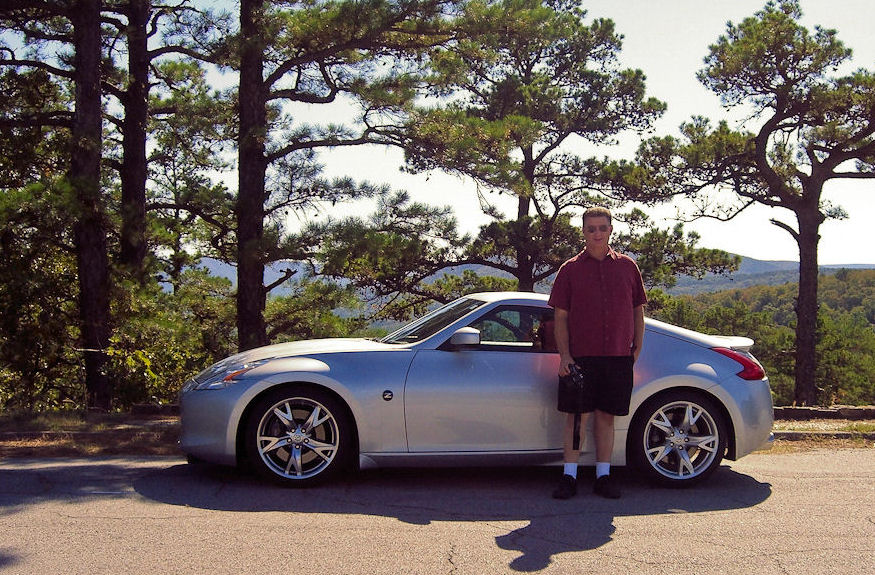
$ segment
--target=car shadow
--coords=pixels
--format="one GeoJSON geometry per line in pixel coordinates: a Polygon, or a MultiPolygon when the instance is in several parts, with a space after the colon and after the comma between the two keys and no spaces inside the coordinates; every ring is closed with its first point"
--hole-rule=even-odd
{"type": "Polygon", "coordinates": [[[18,555],[7,553],[0,549],[0,570],[13,567],[20,562],[20,558],[18,555]]]}
{"type": "Polygon", "coordinates": [[[286,512],[370,515],[395,518],[411,524],[424,525],[439,521],[470,522],[526,521],[527,525],[495,537],[498,547],[520,553],[509,567],[520,572],[538,571],[549,565],[552,557],[560,553],[596,549],[612,540],[614,517],[688,513],[749,508],[765,501],[771,494],[771,486],[723,466],[704,484],[685,489],[672,489],[653,486],[622,467],[614,471],[623,490],[623,497],[618,500],[605,500],[592,495],[592,469],[582,468],[578,497],[559,502],[550,497],[559,473],[558,468],[395,469],[365,471],[317,488],[299,489],[276,486],[235,469],[203,464],[191,465],[182,464],[149,473],[136,479],[132,486],[143,497],[165,504],[233,512],[286,512]]]}

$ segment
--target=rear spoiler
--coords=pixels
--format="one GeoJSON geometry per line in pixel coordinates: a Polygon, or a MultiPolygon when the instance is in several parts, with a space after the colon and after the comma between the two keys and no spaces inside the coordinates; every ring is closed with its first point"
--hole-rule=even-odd
{"type": "Polygon", "coordinates": [[[736,351],[743,352],[750,352],[750,350],[754,344],[754,340],[746,337],[734,336],[714,336],[722,342],[723,346],[736,351]]]}

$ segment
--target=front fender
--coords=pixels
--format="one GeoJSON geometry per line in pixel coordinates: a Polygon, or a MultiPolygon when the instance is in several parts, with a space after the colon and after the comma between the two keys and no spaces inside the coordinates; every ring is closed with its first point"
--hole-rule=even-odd
{"type": "Polygon", "coordinates": [[[251,371],[253,381],[237,402],[229,422],[228,441],[235,441],[245,420],[249,406],[262,394],[278,386],[302,384],[321,387],[333,393],[345,403],[352,415],[359,439],[360,452],[407,452],[407,443],[404,413],[403,383],[412,353],[407,356],[407,361],[398,361],[398,355],[382,353],[367,354],[355,353],[342,357],[334,356],[331,365],[317,358],[297,357],[279,359],[251,371]]]}
{"type": "Polygon", "coordinates": [[[230,449],[236,450],[237,441],[245,423],[252,405],[264,394],[280,386],[293,385],[303,385],[321,387],[331,391],[340,397],[349,408],[356,420],[357,403],[352,395],[338,382],[324,373],[305,371],[290,371],[254,380],[240,396],[229,415],[227,430],[226,442],[230,449]]]}

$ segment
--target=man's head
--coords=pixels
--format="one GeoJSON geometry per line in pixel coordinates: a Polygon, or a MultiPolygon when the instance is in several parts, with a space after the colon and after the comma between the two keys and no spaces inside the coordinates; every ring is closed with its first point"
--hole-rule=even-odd
{"type": "Polygon", "coordinates": [[[602,217],[607,218],[607,224],[611,225],[612,220],[612,216],[610,210],[606,208],[599,206],[595,206],[587,209],[584,213],[583,218],[583,224],[586,229],[587,220],[593,218],[602,217]]]}
{"type": "Polygon", "coordinates": [[[583,233],[587,248],[597,248],[601,247],[607,249],[608,244],[612,230],[612,219],[610,211],[603,207],[593,207],[586,210],[583,217],[583,233]]]}

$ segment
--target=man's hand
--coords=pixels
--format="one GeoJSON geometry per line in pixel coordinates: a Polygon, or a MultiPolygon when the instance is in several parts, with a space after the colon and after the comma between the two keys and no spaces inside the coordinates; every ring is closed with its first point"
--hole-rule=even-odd
{"type": "Polygon", "coordinates": [[[576,363],[573,358],[568,354],[560,354],[559,376],[564,377],[570,375],[570,367],[576,363]]]}

